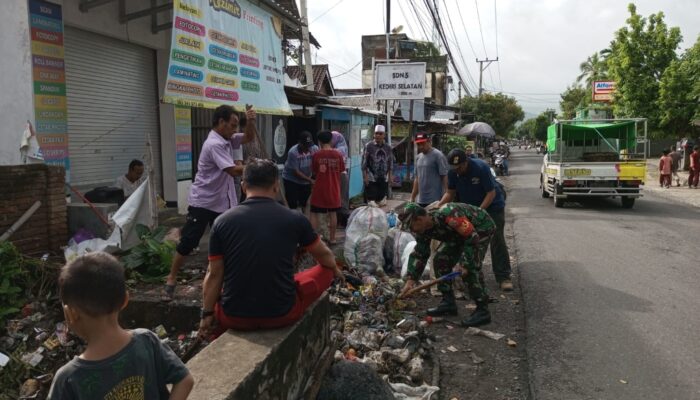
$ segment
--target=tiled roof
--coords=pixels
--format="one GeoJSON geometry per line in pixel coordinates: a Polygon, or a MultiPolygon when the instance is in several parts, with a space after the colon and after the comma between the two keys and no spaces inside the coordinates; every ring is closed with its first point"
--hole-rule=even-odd
{"type": "MultiPolygon", "coordinates": [[[[316,65],[312,65],[312,70],[314,85],[313,90],[318,93],[329,95],[333,95],[334,93],[333,85],[330,76],[329,70],[327,64],[318,64],[316,65]],[[324,90],[324,82],[328,82],[329,88],[331,90],[324,90]]],[[[287,66],[286,71],[288,76],[293,79],[303,80],[305,72],[304,69],[294,65],[292,66],[287,66]]]]}

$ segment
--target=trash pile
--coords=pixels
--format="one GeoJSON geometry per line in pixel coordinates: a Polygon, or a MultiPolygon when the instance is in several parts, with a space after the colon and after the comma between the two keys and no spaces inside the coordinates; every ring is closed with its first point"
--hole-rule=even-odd
{"type": "MultiPolygon", "coordinates": [[[[55,372],[62,366],[84,351],[85,345],[81,339],[71,334],[63,319],[61,311],[42,302],[34,302],[24,306],[18,316],[22,319],[13,319],[6,322],[4,335],[0,336],[0,399],[45,399],[55,372]]],[[[197,339],[197,332],[179,333],[172,329],[168,331],[162,324],[151,330],[158,335],[162,342],[166,344],[185,362],[206,344],[197,339]]]]}
{"type": "MultiPolygon", "coordinates": [[[[401,300],[397,298],[404,284],[401,279],[385,277],[379,279],[366,274],[362,279],[356,274],[346,274],[347,282],[345,287],[336,286],[330,290],[330,302],[335,305],[335,312],[332,318],[332,326],[331,338],[337,345],[335,361],[345,360],[362,363],[368,365],[390,384],[395,395],[406,388],[427,387],[437,389],[424,383],[432,381],[432,357],[436,338],[428,334],[425,329],[431,322],[427,320],[419,320],[415,313],[416,303],[412,300],[401,300]]],[[[416,390],[409,389],[410,394],[416,390]]],[[[414,397],[400,397],[410,399],[414,397]]]]}

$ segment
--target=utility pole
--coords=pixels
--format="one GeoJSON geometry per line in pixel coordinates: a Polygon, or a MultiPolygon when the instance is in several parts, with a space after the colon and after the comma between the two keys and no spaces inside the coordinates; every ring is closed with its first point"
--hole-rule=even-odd
{"type": "Polygon", "coordinates": [[[483,73],[488,67],[491,63],[495,61],[497,62],[499,59],[498,57],[495,59],[489,59],[487,58],[483,60],[476,59],[476,60],[480,65],[479,87],[479,96],[480,98],[483,92],[483,73]],[[484,63],[486,63],[486,66],[484,66],[484,63]]]}
{"type": "Polygon", "coordinates": [[[300,0],[300,8],[302,21],[302,42],[304,58],[305,75],[306,77],[305,88],[309,90],[315,90],[313,78],[311,54],[310,48],[308,15],[307,14],[307,0],[300,0]]]}
{"type": "Polygon", "coordinates": [[[459,117],[460,123],[462,120],[462,103],[461,105],[462,93],[461,91],[462,87],[462,83],[460,80],[458,83],[458,101],[459,113],[459,117]]]}
{"type": "MultiPolygon", "coordinates": [[[[390,26],[391,6],[391,0],[386,0],[386,59],[389,60],[390,58],[390,34],[391,30],[390,26]]],[[[385,110],[387,118],[386,127],[387,142],[391,148],[392,144],[391,139],[391,112],[389,108],[389,102],[387,99],[385,102],[385,110]]],[[[388,194],[388,198],[392,198],[392,182],[388,182],[387,185],[388,194]]]]}

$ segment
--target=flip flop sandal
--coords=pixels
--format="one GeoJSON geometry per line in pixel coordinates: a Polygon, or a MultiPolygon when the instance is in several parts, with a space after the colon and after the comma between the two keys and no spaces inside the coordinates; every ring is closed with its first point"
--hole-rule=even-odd
{"type": "Polygon", "coordinates": [[[175,291],[176,285],[165,284],[163,290],[161,301],[166,302],[172,301],[174,297],[174,293],[175,291]]]}

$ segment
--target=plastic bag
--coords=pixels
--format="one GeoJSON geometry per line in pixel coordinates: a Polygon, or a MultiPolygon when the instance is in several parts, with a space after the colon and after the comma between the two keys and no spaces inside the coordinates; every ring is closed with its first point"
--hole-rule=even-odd
{"type": "Polygon", "coordinates": [[[351,214],[346,231],[346,238],[344,248],[344,255],[346,260],[350,265],[370,273],[376,272],[376,270],[384,265],[383,244],[388,234],[388,226],[386,213],[379,208],[374,203],[370,203],[370,205],[358,208],[351,214]]]}
{"type": "Polygon", "coordinates": [[[393,256],[394,264],[393,262],[394,267],[398,269],[402,264],[402,256],[405,249],[410,242],[415,242],[415,238],[409,233],[398,229],[394,237],[393,246],[393,256]]]}

